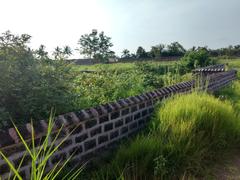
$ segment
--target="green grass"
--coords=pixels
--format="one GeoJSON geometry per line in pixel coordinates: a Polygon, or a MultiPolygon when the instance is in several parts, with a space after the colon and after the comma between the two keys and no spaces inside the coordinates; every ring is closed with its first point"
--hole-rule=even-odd
{"type": "Polygon", "coordinates": [[[193,93],[188,95],[176,96],[163,102],[159,108],[157,108],[155,116],[150,127],[150,132],[139,136],[129,143],[121,146],[110,162],[99,170],[93,173],[93,179],[115,179],[122,176],[126,179],[138,179],[142,178],[153,179],[170,179],[186,177],[199,177],[204,176],[210,164],[215,161],[225,152],[238,144],[240,135],[240,123],[233,107],[229,101],[222,101],[210,95],[193,93]]]}
{"type": "Polygon", "coordinates": [[[235,58],[237,59],[220,59],[216,61],[220,64],[227,64],[227,68],[230,69],[236,69],[238,72],[238,78],[240,78],[240,58],[235,58]]]}
{"type": "MultiPolygon", "coordinates": [[[[94,71],[101,70],[127,70],[134,69],[135,67],[135,62],[131,63],[120,63],[104,64],[87,65],[76,65],[75,68],[77,71],[86,70],[96,70],[94,71]]],[[[177,62],[175,61],[163,61],[159,62],[155,61],[148,61],[146,62],[152,65],[152,66],[157,65],[171,65],[173,64],[177,62]]],[[[138,62],[140,63],[144,63],[144,61],[142,62],[138,62]]]]}
{"type": "Polygon", "coordinates": [[[233,106],[238,114],[240,114],[240,100],[239,102],[240,98],[240,81],[238,80],[234,82],[229,86],[224,88],[215,93],[219,98],[229,100],[233,105],[233,106]]]}

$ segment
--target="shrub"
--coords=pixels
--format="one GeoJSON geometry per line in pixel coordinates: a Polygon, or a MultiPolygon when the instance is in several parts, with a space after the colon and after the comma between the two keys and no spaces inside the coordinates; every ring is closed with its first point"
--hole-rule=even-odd
{"type": "Polygon", "coordinates": [[[185,67],[181,64],[177,63],[170,65],[166,65],[150,63],[135,63],[136,68],[142,76],[143,78],[143,82],[145,87],[152,87],[153,89],[160,88],[162,87],[171,85],[178,82],[182,81],[184,79],[180,76],[186,73],[186,71],[185,67]]]}
{"type": "Polygon", "coordinates": [[[36,58],[34,51],[27,47],[27,44],[30,39],[30,36],[26,35],[17,36],[13,35],[9,32],[7,32],[0,37],[0,113],[0,126],[10,117],[16,120],[16,124],[22,123],[31,118],[38,119],[47,117],[52,107],[56,108],[56,113],[62,113],[72,109],[72,95],[71,91],[72,87],[71,82],[73,77],[71,72],[71,68],[69,64],[67,64],[60,60],[56,61],[51,60],[47,57],[41,58],[36,58]]]}
{"type": "Polygon", "coordinates": [[[100,174],[107,174],[110,180],[122,174],[128,179],[133,179],[146,178],[151,179],[155,178],[166,179],[176,179],[184,175],[201,175],[208,166],[210,162],[215,160],[221,153],[230,148],[239,142],[240,129],[240,125],[235,115],[233,108],[229,102],[222,102],[210,95],[193,93],[194,94],[178,96],[165,101],[157,110],[151,126],[151,130],[149,135],[141,135],[131,142],[123,146],[119,149],[108,167],[103,167],[100,174]]]}
{"type": "Polygon", "coordinates": [[[131,96],[135,95],[147,90],[150,90],[150,88],[144,88],[142,76],[133,70],[126,72],[122,73],[118,73],[118,71],[103,72],[89,73],[82,73],[77,76],[74,81],[75,93],[79,98],[75,102],[77,107],[82,107],[80,108],[88,107],[109,102],[114,100],[131,96]]]}
{"type": "Polygon", "coordinates": [[[207,51],[208,50],[202,49],[197,49],[199,50],[189,51],[185,54],[183,58],[181,58],[181,61],[184,65],[189,70],[200,67],[202,67],[214,64],[215,63],[213,59],[211,59],[207,51]]]}

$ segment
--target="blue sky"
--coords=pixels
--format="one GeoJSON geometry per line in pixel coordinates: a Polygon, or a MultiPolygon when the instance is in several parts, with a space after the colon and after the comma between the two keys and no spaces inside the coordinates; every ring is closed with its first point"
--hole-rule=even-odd
{"type": "MultiPolygon", "coordinates": [[[[177,40],[187,48],[194,46],[208,46],[212,48],[224,47],[230,45],[240,44],[240,0],[84,0],[6,0],[0,0],[1,11],[0,12],[0,33],[10,29],[14,33],[27,33],[33,36],[31,46],[36,49],[40,44],[46,45],[49,51],[53,50],[57,45],[70,45],[73,49],[77,48],[77,42],[80,36],[85,33],[91,32],[91,29],[97,29],[104,32],[111,37],[114,45],[113,49],[119,55],[124,48],[128,48],[131,52],[135,52],[138,46],[142,46],[149,51],[151,46],[161,43],[166,44],[177,40]]],[[[73,57],[80,57],[76,52],[73,57]]]]}

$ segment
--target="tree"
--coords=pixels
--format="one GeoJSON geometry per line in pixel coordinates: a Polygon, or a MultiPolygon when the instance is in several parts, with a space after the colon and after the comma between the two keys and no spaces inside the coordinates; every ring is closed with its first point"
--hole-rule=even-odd
{"type": "Polygon", "coordinates": [[[72,51],[70,47],[69,46],[65,46],[62,48],[61,48],[57,46],[54,51],[53,53],[53,57],[54,55],[55,59],[59,60],[60,59],[64,60],[65,59],[67,59],[71,54],[72,56],[72,51]]]}
{"type": "Polygon", "coordinates": [[[207,66],[215,63],[210,57],[208,51],[204,48],[199,48],[193,51],[189,51],[185,54],[183,58],[181,58],[181,61],[187,68],[189,70],[196,68],[207,66]]]}
{"type": "Polygon", "coordinates": [[[70,46],[64,46],[63,49],[63,54],[67,56],[68,56],[72,55],[72,48],[71,50],[70,46]]]}
{"type": "Polygon", "coordinates": [[[148,56],[144,48],[140,46],[139,46],[136,52],[136,57],[139,58],[147,58],[148,56]]]}
{"type": "Polygon", "coordinates": [[[31,36],[27,34],[18,35],[14,35],[9,31],[7,31],[3,33],[2,32],[2,36],[0,36],[0,61],[16,60],[20,60],[23,58],[31,59],[33,55],[32,54],[30,48],[27,47],[27,43],[29,43],[31,36]]]}
{"type": "Polygon", "coordinates": [[[48,59],[49,57],[48,56],[48,52],[46,51],[45,50],[46,47],[44,45],[40,45],[39,49],[36,50],[35,53],[38,59],[48,59]]]}
{"type": "Polygon", "coordinates": [[[150,51],[151,56],[155,58],[156,58],[160,57],[165,46],[164,44],[158,44],[160,45],[152,46],[152,47],[150,51]]]}
{"type": "Polygon", "coordinates": [[[32,37],[26,34],[20,35],[15,35],[8,31],[0,35],[0,114],[0,126],[10,117],[18,121],[14,123],[24,123],[24,120],[28,120],[31,118],[37,119],[46,118],[51,110],[51,108],[56,108],[56,113],[61,113],[66,112],[73,106],[71,86],[72,87],[71,80],[73,76],[70,69],[70,64],[65,63],[65,61],[53,61],[46,57],[43,57],[47,54],[44,49],[43,45],[37,50],[31,50],[27,45],[32,37]]]}
{"type": "Polygon", "coordinates": [[[130,51],[128,49],[124,49],[122,52],[122,54],[121,58],[127,58],[125,59],[130,58],[131,58],[130,51]]]}
{"type": "Polygon", "coordinates": [[[78,42],[79,46],[80,44],[80,50],[79,48],[80,54],[86,55],[90,58],[101,59],[99,60],[104,61],[108,60],[109,57],[113,57],[115,53],[111,50],[110,49],[113,45],[111,42],[111,38],[105,35],[103,31],[99,33],[98,32],[97,30],[92,30],[92,33],[88,34],[82,35],[78,42]]]}
{"type": "Polygon", "coordinates": [[[168,52],[169,55],[172,56],[182,56],[184,55],[186,51],[183,46],[179,43],[178,42],[175,42],[171,43],[171,44],[167,46],[168,52]]]}

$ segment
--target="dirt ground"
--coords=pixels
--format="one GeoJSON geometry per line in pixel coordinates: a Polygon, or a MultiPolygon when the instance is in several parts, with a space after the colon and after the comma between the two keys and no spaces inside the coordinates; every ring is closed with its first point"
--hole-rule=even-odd
{"type": "Polygon", "coordinates": [[[223,157],[223,161],[215,166],[213,172],[213,177],[209,179],[226,180],[240,180],[240,151],[235,151],[230,155],[226,157],[223,157]]]}

